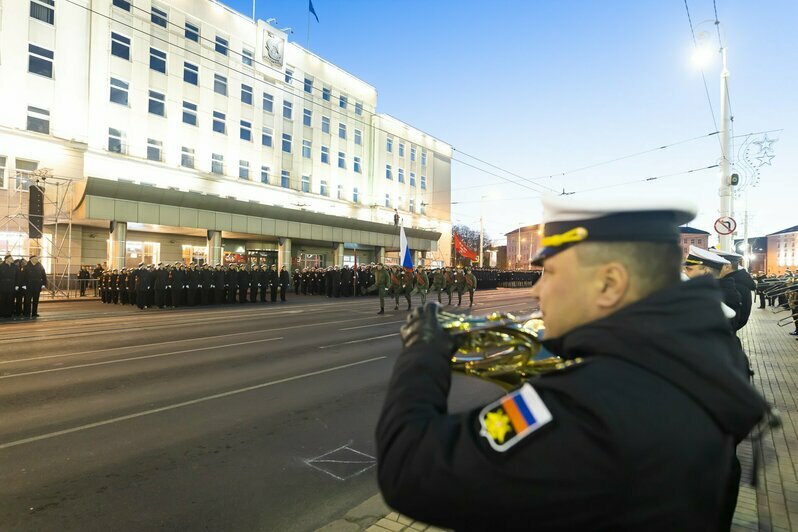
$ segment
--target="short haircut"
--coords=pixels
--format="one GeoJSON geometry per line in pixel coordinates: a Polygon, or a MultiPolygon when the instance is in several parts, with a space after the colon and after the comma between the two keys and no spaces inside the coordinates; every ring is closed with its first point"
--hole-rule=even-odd
{"type": "Polygon", "coordinates": [[[578,261],[582,266],[596,266],[613,262],[617,262],[624,265],[637,288],[641,298],[680,281],[680,275],[682,267],[682,249],[677,243],[638,242],[585,242],[576,246],[578,261]]]}

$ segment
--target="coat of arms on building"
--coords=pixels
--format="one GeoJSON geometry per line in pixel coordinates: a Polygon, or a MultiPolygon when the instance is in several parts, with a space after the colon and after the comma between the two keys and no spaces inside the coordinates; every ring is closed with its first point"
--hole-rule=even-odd
{"type": "Polygon", "coordinates": [[[284,54],[284,40],[280,37],[272,33],[267,31],[264,48],[263,55],[264,58],[274,65],[282,67],[284,54]]]}

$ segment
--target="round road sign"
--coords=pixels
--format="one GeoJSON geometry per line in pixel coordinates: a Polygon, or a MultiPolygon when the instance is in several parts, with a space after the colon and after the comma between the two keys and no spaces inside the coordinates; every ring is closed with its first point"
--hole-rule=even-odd
{"type": "Polygon", "coordinates": [[[716,220],[714,224],[714,228],[717,233],[721,235],[728,235],[733,234],[737,227],[737,223],[733,218],[729,217],[721,217],[716,220]]]}

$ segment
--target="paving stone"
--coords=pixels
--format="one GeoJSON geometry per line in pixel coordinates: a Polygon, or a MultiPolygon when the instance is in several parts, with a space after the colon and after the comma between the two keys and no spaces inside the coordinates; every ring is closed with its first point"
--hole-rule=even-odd
{"type": "Polygon", "coordinates": [[[400,532],[404,530],[405,526],[395,521],[384,518],[379,520],[376,524],[377,525],[392,531],[396,532],[400,532]]]}
{"type": "Polygon", "coordinates": [[[402,515],[399,515],[397,519],[398,522],[407,526],[411,525],[414,522],[413,519],[407,517],[402,515]]]}
{"type": "Polygon", "coordinates": [[[349,521],[341,520],[337,520],[328,524],[323,527],[316,530],[316,532],[357,532],[361,530],[361,527],[357,524],[349,521]]]}
{"type": "Polygon", "coordinates": [[[391,510],[384,501],[381,494],[376,494],[359,505],[347,512],[345,516],[347,520],[360,520],[369,517],[379,518],[388,514],[391,510]]]}
{"type": "Polygon", "coordinates": [[[389,529],[387,529],[376,524],[370,526],[370,527],[366,529],[366,532],[393,532],[389,529]]]}

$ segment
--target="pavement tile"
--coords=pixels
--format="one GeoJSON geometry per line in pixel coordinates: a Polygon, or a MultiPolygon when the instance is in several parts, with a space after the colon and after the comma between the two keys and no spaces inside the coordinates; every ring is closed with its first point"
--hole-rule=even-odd
{"type": "Polygon", "coordinates": [[[392,531],[396,532],[400,532],[404,530],[405,526],[398,522],[384,518],[379,520],[376,524],[377,525],[392,531]]]}
{"type": "Polygon", "coordinates": [[[341,520],[337,520],[328,524],[323,527],[316,530],[316,532],[359,532],[362,528],[357,524],[349,521],[341,520]]]}
{"type": "Polygon", "coordinates": [[[370,527],[366,529],[366,532],[393,532],[389,529],[387,529],[376,524],[370,526],[370,527]]]}
{"type": "Polygon", "coordinates": [[[406,517],[407,516],[398,515],[397,521],[407,526],[411,525],[414,522],[413,519],[406,517]]]}
{"type": "Polygon", "coordinates": [[[415,522],[410,525],[410,529],[414,530],[423,531],[427,530],[427,525],[419,522],[415,522]]]}

